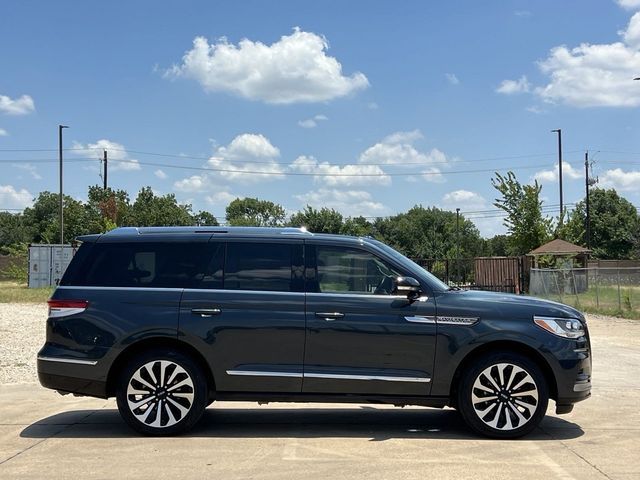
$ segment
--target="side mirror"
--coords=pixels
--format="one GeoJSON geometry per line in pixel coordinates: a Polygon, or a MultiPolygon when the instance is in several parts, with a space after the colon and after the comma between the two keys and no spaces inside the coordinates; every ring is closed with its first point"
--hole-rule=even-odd
{"type": "Polygon", "coordinates": [[[394,293],[400,295],[406,295],[409,301],[414,301],[420,297],[421,292],[421,288],[419,283],[414,277],[408,277],[400,276],[395,279],[394,289],[394,293]]]}

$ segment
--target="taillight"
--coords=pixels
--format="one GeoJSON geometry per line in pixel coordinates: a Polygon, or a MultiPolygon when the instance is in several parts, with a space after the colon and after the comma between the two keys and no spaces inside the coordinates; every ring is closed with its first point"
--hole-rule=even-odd
{"type": "Polygon", "coordinates": [[[57,300],[51,299],[47,301],[49,308],[49,317],[63,317],[83,312],[88,306],[89,302],[85,300],[57,300]]]}

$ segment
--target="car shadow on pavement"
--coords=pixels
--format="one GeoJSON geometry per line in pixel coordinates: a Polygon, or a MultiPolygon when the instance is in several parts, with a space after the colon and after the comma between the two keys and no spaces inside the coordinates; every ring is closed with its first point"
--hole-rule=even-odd
{"type": "MultiPolygon", "coordinates": [[[[470,431],[456,411],[449,409],[442,410],[430,409],[377,409],[371,405],[348,408],[208,408],[195,428],[183,436],[206,438],[303,438],[340,437],[367,438],[371,441],[406,438],[419,439],[483,439],[470,431]]],[[[60,413],[37,421],[23,429],[19,436],[29,438],[113,438],[138,436],[123,421],[116,409],[79,410],[60,413]]],[[[536,430],[526,437],[527,440],[562,440],[580,437],[585,433],[578,425],[560,418],[548,416],[536,430]]]]}

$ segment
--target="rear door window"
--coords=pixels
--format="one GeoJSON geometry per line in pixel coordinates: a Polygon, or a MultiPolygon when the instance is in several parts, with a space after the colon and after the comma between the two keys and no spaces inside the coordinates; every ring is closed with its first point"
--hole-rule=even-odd
{"type": "MultiPolygon", "coordinates": [[[[227,246],[227,251],[224,276],[224,289],[231,290],[276,291],[287,292],[301,290],[297,285],[297,278],[294,278],[292,265],[297,251],[302,251],[302,246],[289,243],[229,242],[227,246]]],[[[300,288],[302,279],[300,275],[300,288]]]]}

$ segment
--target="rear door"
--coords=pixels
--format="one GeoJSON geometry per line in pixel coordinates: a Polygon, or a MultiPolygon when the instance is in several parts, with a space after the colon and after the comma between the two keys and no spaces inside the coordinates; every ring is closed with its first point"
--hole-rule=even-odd
{"type": "Polygon", "coordinates": [[[307,261],[307,329],[303,391],[307,393],[340,393],[390,395],[429,395],[433,369],[436,337],[435,304],[427,291],[419,301],[411,303],[405,297],[392,294],[394,276],[408,274],[398,266],[363,247],[346,247],[341,245],[313,244],[308,240],[305,254],[307,261]]]}
{"type": "Polygon", "coordinates": [[[282,392],[297,393],[301,392],[305,327],[305,312],[303,245],[301,240],[289,239],[275,240],[254,238],[219,240],[214,237],[209,244],[213,253],[205,276],[199,288],[185,289],[181,302],[179,335],[206,353],[207,359],[213,370],[217,390],[231,392],[282,392]]]}

